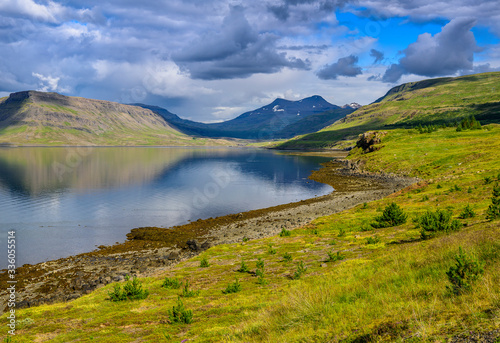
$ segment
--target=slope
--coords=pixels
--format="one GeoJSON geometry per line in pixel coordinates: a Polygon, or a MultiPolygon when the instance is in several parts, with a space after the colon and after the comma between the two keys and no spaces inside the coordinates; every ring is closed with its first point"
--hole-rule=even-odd
{"type": "Polygon", "coordinates": [[[33,91],[25,91],[11,94],[8,98],[0,99],[0,142],[5,144],[34,145],[181,145],[197,145],[207,143],[203,140],[195,140],[174,129],[160,116],[147,109],[105,101],[66,96],[55,93],[49,93],[33,91]]]}
{"type": "Polygon", "coordinates": [[[408,83],[392,88],[387,94],[370,105],[364,106],[328,127],[316,133],[300,137],[287,142],[277,147],[285,149],[316,148],[327,148],[344,139],[354,139],[359,134],[368,130],[384,128],[413,127],[420,125],[451,125],[465,117],[473,115],[484,124],[500,122],[500,72],[464,76],[453,78],[440,78],[408,83]]]}

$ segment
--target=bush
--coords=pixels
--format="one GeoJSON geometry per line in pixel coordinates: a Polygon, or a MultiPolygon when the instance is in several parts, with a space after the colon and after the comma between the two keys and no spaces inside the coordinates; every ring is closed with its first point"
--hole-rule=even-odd
{"type": "Polygon", "coordinates": [[[190,290],[189,287],[189,282],[190,281],[186,280],[182,293],[180,296],[185,297],[193,297],[199,295],[200,291],[198,290],[199,291],[190,290]]]}
{"type": "Polygon", "coordinates": [[[327,252],[328,256],[328,260],[327,258],[326,262],[335,262],[341,260],[342,260],[346,257],[343,255],[341,255],[340,251],[336,251],[338,252],[335,254],[332,252],[327,252]]]}
{"type": "Polygon", "coordinates": [[[429,211],[419,217],[416,218],[415,221],[417,228],[421,228],[421,239],[428,239],[434,237],[437,233],[442,232],[448,233],[449,232],[459,230],[463,225],[457,220],[451,220],[452,212],[438,209],[435,212],[429,211]]]}
{"type": "Polygon", "coordinates": [[[131,282],[127,276],[127,281],[122,290],[120,284],[115,284],[113,291],[108,293],[109,300],[114,301],[136,300],[148,298],[147,297],[150,293],[146,290],[142,290],[142,285],[138,279],[135,276],[131,282]]]}
{"type": "Polygon", "coordinates": [[[283,256],[284,260],[287,262],[293,261],[292,260],[292,255],[290,253],[286,252],[283,256]]]}
{"type": "Polygon", "coordinates": [[[291,231],[288,230],[283,227],[282,230],[279,235],[281,237],[287,237],[291,236],[291,231]]]}
{"type": "Polygon", "coordinates": [[[459,295],[471,291],[474,284],[484,272],[484,263],[482,263],[476,259],[468,256],[460,246],[458,255],[455,256],[456,265],[450,267],[450,268],[446,273],[450,282],[452,285],[446,288],[454,294],[459,295]]]}
{"type": "Polygon", "coordinates": [[[162,287],[169,289],[178,289],[181,287],[181,283],[178,279],[166,277],[163,282],[162,285],[162,287]]]}
{"type": "Polygon", "coordinates": [[[292,278],[295,280],[296,280],[300,279],[302,275],[306,272],[307,268],[304,264],[303,261],[301,261],[297,263],[297,269],[294,274],[292,278]]]}
{"type": "Polygon", "coordinates": [[[236,278],[235,277],[235,282],[228,284],[227,288],[221,292],[224,294],[236,293],[240,291],[241,289],[241,284],[240,284],[238,279],[236,278]]]}
{"type": "Polygon", "coordinates": [[[256,266],[257,268],[255,272],[255,274],[258,278],[257,283],[263,285],[267,284],[267,282],[264,277],[264,261],[259,258],[258,259],[257,263],[256,261],[256,266]]]}
{"type": "Polygon", "coordinates": [[[344,237],[346,234],[346,233],[345,229],[341,228],[340,227],[338,235],[336,236],[340,237],[344,237]]]}
{"type": "Polygon", "coordinates": [[[240,267],[237,271],[241,273],[248,273],[249,271],[249,269],[244,260],[242,258],[242,262],[240,267]]]}
{"type": "Polygon", "coordinates": [[[500,185],[497,183],[493,188],[491,202],[492,202],[489,206],[486,213],[488,215],[486,216],[488,220],[494,220],[498,218],[500,218],[500,185]]]}
{"type": "Polygon", "coordinates": [[[459,218],[463,219],[472,218],[476,216],[476,214],[470,205],[468,204],[462,211],[460,215],[459,214],[459,218]]]}
{"type": "Polygon", "coordinates": [[[456,131],[459,132],[466,130],[482,129],[480,122],[476,120],[474,116],[470,116],[472,117],[462,119],[457,128],[456,131]]]}
{"type": "Polygon", "coordinates": [[[368,237],[366,240],[366,244],[376,244],[380,242],[380,238],[379,237],[375,235],[374,237],[368,237]]]}
{"type": "Polygon", "coordinates": [[[273,248],[273,246],[274,245],[270,244],[268,246],[268,253],[272,255],[275,254],[276,254],[277,250],[273,248]]]}
{"type": "Polygon", "coordinates": [[[209,263],[206,257],[203,257],[200,262],[200,267],[204,268],[209,267],[210,264],[209,263]]]}
{"type": "Polygon", "coordinates": [[[193,314],[191,310],[186,310],[182,301],[179,296],[177,303],[177,305],[172,307],[172,308],[173,309],[168,311],[170,321],[173,323],[182,323],[189,324],[192,322],[193,314]]]}
{"type": "Polygon", "coordinates": [[[392,204],[387,205],[384,210],[381,216],[375,218],[375,223],[371,224],[373,227],[378,228],[392,227],[395,226],[400,225],[406,222],[407,216],[401,208],[395,203],[390,203],[392,204]]]}

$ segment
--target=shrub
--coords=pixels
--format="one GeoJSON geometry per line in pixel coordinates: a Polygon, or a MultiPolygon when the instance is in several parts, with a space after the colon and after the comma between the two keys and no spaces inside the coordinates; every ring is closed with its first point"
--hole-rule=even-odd
{"type": "Polygon", "coordinates": [[[177,289],[181,287],[181,283],[178,279],[166,277],[163,282],[162,285],[162,287],[169,289],[177,289]]]}
{"type": "Polygon", "coordinates": [[[199,295],[199,289],[198,291],[190,290],[189,287],[189,282],[190,281],[186,280],[182,293],[180,296],[185,297],[193,297],[199,295]]]}
{"type": "Polygon", "coordinates": [[[249,238],[245,236],[244,236],[242,240],[244,242],[248,242],[249,240],[249,238]]]}
{"type": "Polygon", "coordinates": [[[257,283],[263,285],[267,284],[267,282],[264,277],[264,261],[259,258],[258,259],[257,263],[256,261],[256,266],[257,268],[255,272],[255,274],[258,278],[257,283]]]}
{"type": "Polygon", "coordinates": [[[332,252],[327,252],[328,256],[328,260],[327,258],[326,262],[335,262],[341,260],[342,260],[346,257],[343,255],[341,255],[340,251],[336,251],[338,252],[335,254],[332,252]]]}
{"type": "Polygon", "coordinates": [[[493,181],[492,178],[493,177],[484,177],[484,179],[483,179],[485,184],[489,184],[493,181]]]}
{"type": "Polygon", "coordinates": [[[466,130],[482,129],[480,122],[476,120],[474,116],[470,116],[472,117],[462,119],[457,128],[456,131],[459,132],[466,130]]]}
{"type": "Polygon", "coordinates": [[[364,201],[362,208],[363,209],[367,209],[368,208],[368,204],[365,202],[364,201]]]}
{"type": "Polygon", "coordinates": [[[486,213],[487,215],[487,219],[492,220],[496,220],[494,219],[500,218],[500,184],[497,183],[493,188],[491,202],[492,202],[489,206],[486,213]]]}
{"type": "Polygon", "coordinates": [[[292,255],[290,253],[286,252],[283,256],[284,260],[287,262],[293,261],[292,260],[292,255]]]}
{"type": "Polygon", "coordinates": [[[461,228],[462,224],[457,220],[451,220],[452,212],[450,211],[437,209],[435,212],[429,211],[419,217],[416,218],[415,221],[417,228],[421,228],[421,239],[428,239],[434,237],[437,233],[442,232],[446,233],[451,231],[455,231],[461,228]]]}
{"type": "Polygon", "coordinates": [[[136,300],[141,299],[145,299],[149,295],[149,291],[142,289],[142,285],[138,278],[134,277],[132,281],[128,278],[122,290],[120,284],[115,284],[113,291],[108,293],[109,300],[114,301],[136,300]]]}
{"type": "Polygon", "coordinates": [[[459,216],[459,218],[463,219],[472,218],[476,216],[476,214],[472,208],[468,203],[467,206],[464,208],[459,216]]]}
{"type": "Polygon", "coordinates": [[[249,269],[244,260],[242,258],[242,262],[240,267],[237,271],[241,273],[245,273],[249,272],[249,269]]]}
{"type": "Polygon", "coordinates": [[[256,263],[257,270],[258,269],[262,269],[263,271],[264,267],[264,261],[259,257],[256,263]]]}
{"type": "Polygon", "coordinates": [[[345,229],[341,228],[340,227],[338,235],[336,236],[340,237],[344,237],[346,234],[346,233],[345,229]]]}
{"type": "Polygon", "coordinates": [[[236,278],[235,277],[235,282],[228,284],[228,285],[226,289],[221,292],[224,294],[236,293],[239,292],[241,289],[241,284],[240,284],[238,279],[236,278]]]}
{"type": "Polygon", "coordinates": [[[291,231],[288,230],[283,227],[282,230],[279,235],[281,237],[286,237],[291,236],[291,231]]]}
{"type": "Polygon", "coordinates": [[[456,295],[459,295],[471,291],[474,284],[484,272],[484,263],[482,263],[475,258],[469,257],[460,246],[458,255],[455,256],[456,265],[450,267],[450,268],[446,273],[451,284],[451,286],[447,286],[447,289],[456,295]]]}
{"type": "Polygon", "coordinates": [[[178,298],[177,305],[172,307],[172,308],[173,309],[168,311],[170,321],[173,323],[182,323],[189,324],[192,322],[193,314],[191,310],[186,310],[182,301],[179,296],[178,298]]]}
{"type": "Polygon", "coordinates": [[[268,253],[272,255],[275,254],[276,254],[277,250],[273,248],[273,246],[274,245],[270,244],[268,246],[268,253]]]}
{"type": "Polygon", "coordinates": [[[376,228],[380,228],[391,227],[395,226],[400,225],[406,222],[407,216],[401,208],[394,202],[386,206],[381,216],[376,217],[375,220],[376,222],[370,225],[376,228]]]}
{"type": "Polygon", "coordinates": [[[301,261],[297,263],[297,269],[294,274],[292,278],[295,280],[300,279],[302,275],[306,272],[307,268],[304,264],[303,261],[301,261]]]}
{"type": "Polygon", "coordinates": [[[380,242],[380,238],[379,237],[375,235],[374,237],[368,237],[366,240],[366,244],[376,244],[380,242]]]}
{"type": "Polygon", "coordinates": [[[204,268],[209,267],[210,264],[209,263],[206,257],[203,257],[200,262],[200,267],[204,268]]]}

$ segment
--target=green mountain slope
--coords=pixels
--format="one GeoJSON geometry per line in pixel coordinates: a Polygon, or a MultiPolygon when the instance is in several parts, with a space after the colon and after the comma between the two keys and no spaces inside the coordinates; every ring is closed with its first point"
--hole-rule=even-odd
{"type": "Polygon", "coordinates": [[[387,128],[408,128],[420,125],[435,125],[452,124],[465,117],[473,115],[484,124],[500,122],[500,72],[495,72],[451,78],[440,78],[408,83],[392,88],[387,94],[370,105],[364,106],[342,119],[316,133],[302,136],[284,143],[278,147],[285,149],[316,148],[326,148],[344,139],[354,139],[359,134],[368,130],[387,128]]]}
{"type": "Polygon", "coordinates": [[[174,129],[160,116],[149,110],[134,106],[120,104],[112,102],[65,96],[55,93],[48,93],[33,91],[26,91],[12,94],[8,97],[0,99],[0,143],[27,145],[45,144],[50,145],[196,145],[205,144],[207,140],[196,140],[174,129]]]}

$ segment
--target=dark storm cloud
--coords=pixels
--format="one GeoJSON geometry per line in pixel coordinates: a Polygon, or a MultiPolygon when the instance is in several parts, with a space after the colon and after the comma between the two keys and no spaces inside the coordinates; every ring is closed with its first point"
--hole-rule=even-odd
{"type": "Polygon", "coordinates": [[[296,69],[308,69],[308,62],[300,59],[288,58],[285,53],[278,53],[276,46],[277,36],[267,33],[257,33],[248,22],[241,7],[233,7],[229,15],[224,18],[220,31],[206,33],[179,52],[172,55],[174,61],[189,72],[192,78],[208,80],[237,78],[246,77],[256,73],[275,73],[285,67],[296,69]]]}
{"type": "Polygon", "coordinates": [[[361,67],[356,66],[359,57],[351,55],[346,57],[341,58],[335,63],[325,66],[317,72],[317,76],[321,79],[326,80],[335,80],[338,76],[342,76],[353,77],[363,73],[361,67]]]}
{"type": "Polygon", "coordinates": [[[295,19],[308,20],[311,16],[311,9],[317,16],[318,12],[332,12],[336,9],[342,7],[350,1],[347,0],[285,0],[278,4],[274,3],[267,6],[268,11],[272,13],[276,18],[282,21],[287,21],[291,16],[295,19]]]}
{"type": "Polygon", "coordinates": [[[375,49],[371,49],[370,54],[370,56],[374,58],[374,62],[375,64],[383,61],[384,59],[384,53],[375,49]]]}
{"type": "Polygon", "coordinates": [[[461,70],[469,70],[473,69],[473,65],[474,53],[482,50],[477,46],[473,33],[469,30],[477,23],[474,19],[464,18],[459,18],[453,20],[442,28],[442,31],[433,36],[427,33],[419,35],[417,41],[411,44],[403,51],[404,55],[397,63],[390,66],[383,77],[384,82],[397,82],[402,75],[407,74],[413,74],[431,77],[449,75],[453,74],[461,70]]]}

